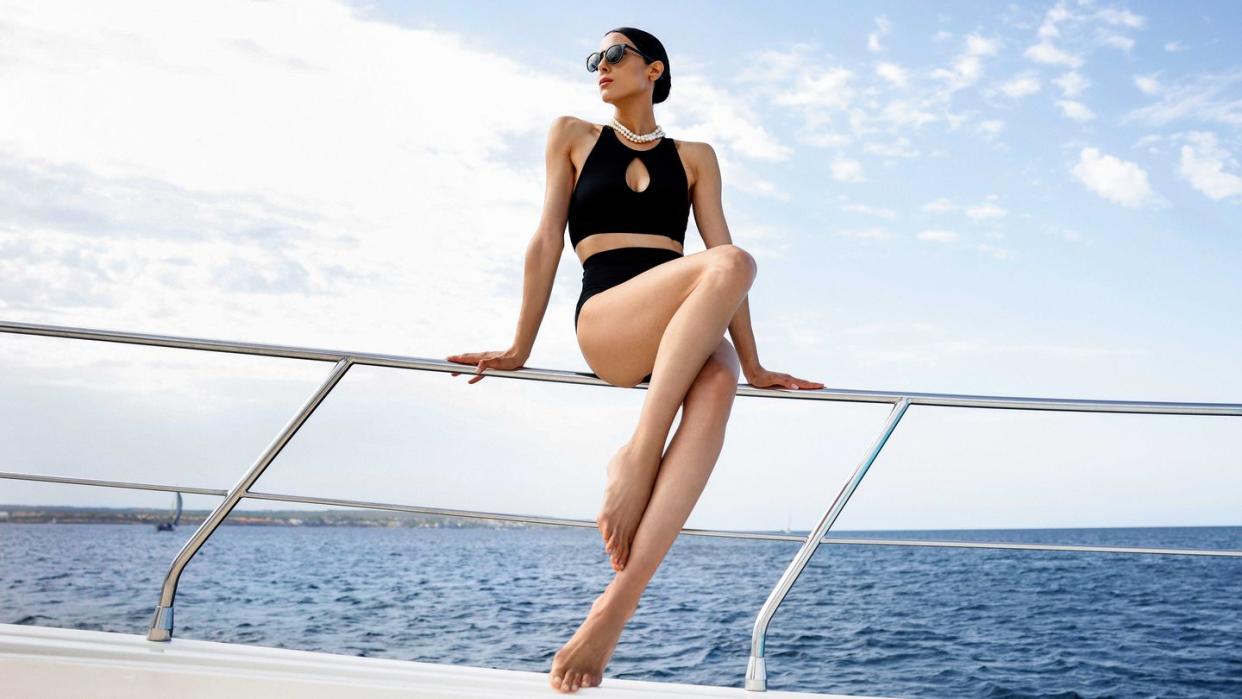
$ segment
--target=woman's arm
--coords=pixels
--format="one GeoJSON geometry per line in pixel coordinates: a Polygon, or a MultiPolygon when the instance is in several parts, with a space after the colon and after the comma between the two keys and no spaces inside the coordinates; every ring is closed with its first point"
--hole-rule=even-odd
{"type": "Polygon", "coordinates": [[[550,298],[556,272],[565,244],[564,233],[567,222],[569,200],[572,192],[574,172],[570,154],[570,149],[579,120],[570,116],[562,116],[555,119],[549,130],[545,152],[546,170],[546,187],[542,213],[537,228],[528,245],[525,254],[522,302],[512,348],[523,361],[529,357],[550,298]]]}
{"type": "MultiPolygon", "coordinates": [[[[692,202],[695,221],[707,248],[733,243],[723,212],[721,175],[715,151],[709,144],[700,142],[682,142],[693,147],[692,165],[696,175],[692,193],[692,202]]],[[[751,323],[747,296],[742,302],[729,324],[729,330],[744,374],[748,377],[761,369],[751,323]]]]}
{"type": "Polygon", "coordinates": [[[564,232],[568,216],[568,205],[573,183],[573,165],[568,153],[577,128],[586,123],[573,117],[561,116],[554,121],[549,131],[546,148],[547,183],[542,215],[535,232],[527,246],[524,261],[524,274],[522,302],[513,343],[506,350],[464,353],[447,356],[447,361],[475,366],[475,373],[468,382],[472,384],[482,380],[484,369],[491,368],[509,370],[521,368],[530,355],[551,294],[555,276],[564,245],[564,232]]]}
{"type": "MultiPolygon", "coordinates": [[[[691,142],[692,149],[691,165],[695,173],[695,182],[692,189],[692,203],[696,224],[708,248],[733,242],[723,213],[721,176],[715,150],[707,143],[691,142]]],[[[743,374],[749,384],[758,387],[778,386],[801,389],[815,389],[824,387],[823,383],[801,379],[785,373],[766,370],[760,363],[751,323],[747,296],[740,304],[729,324],[729,331],[736,349],[743,374]]]]}

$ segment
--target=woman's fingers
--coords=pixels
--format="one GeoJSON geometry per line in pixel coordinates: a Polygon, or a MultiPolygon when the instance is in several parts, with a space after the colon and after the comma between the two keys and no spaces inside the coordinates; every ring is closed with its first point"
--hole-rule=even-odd
{"type": "Polygon", "coordinates": [[[820,388],[824,388],[824,383],[812,381],[795,377],[794,380],[798,382],[801,388],[810,388],[815,389],[820,388]]]}
{"type": "Polygon", "coordinates": [[[476,375],[469,380],[468,383],[472,384],[482,380],[484,377],[483,372],[489,363],[490,360],[485,359],[478,362],[476,373],[476,375]]]}
{"type": "Polygon", "coordinates": [[[824,384],[822,383],[799,378],[786,373],[778,372],[768,372],[771,383],[764,385],[778,386],[791,389],[817,389],[824,388],[824,384]]]}
{"type": "MultiPolygon", "coordinates": [[[[447,356],[445,360],[456,363],[476,365],[476,374],[481,372],[487,359],[481,359],[484,355],[491,354],[487,352],[474,352],[451,355],[447,356]]],[[[474,383],[484,377],[475,375],[468,383],[474,383]]],[[[449,372],[453,378],[465,372],[449,372]]]]}
{"type": "MultiPolygon", "coordinates": [[[[513,369],[521,366],[519,359],[513,355],[510,350],[500,351],[480,352],[449,355],[446,359],[451,362],[475,365],[475,370],[468,383],[476,383],[486,377],[484,373],[486,369],[513,369]]],[[[466,372],[449,371],[450,375],[454,377],[466,372]]]]}
{"type": "Polygon", "coordinates": [[[468,364],[477,364],[479,353],[466,353],[464,354],[460,354],[450,355],[446,357],[447,361],[455,363],[468,364]]]}
{"type": "Polygon", "coordinates": [[[824,384],[795,377],[789,376],[789,386],[793,388],[800,388],[813,389],[824,388],[824,384]]]}

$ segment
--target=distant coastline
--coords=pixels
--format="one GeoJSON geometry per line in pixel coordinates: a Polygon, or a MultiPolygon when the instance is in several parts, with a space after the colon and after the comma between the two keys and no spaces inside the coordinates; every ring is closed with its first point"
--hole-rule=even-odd
{"type": "MultiPolygon", "coordinates": [[[[522,522],[424,515],[406,512],[328,509],[318,510],[248,510],[234,509],[222,525],[322,527],[429,528],[521,528],[537,526],[522,522]]],[[[172,520],[168,508],[124,508],[12,505],[0,504],[0,524],[74,523],[109,524],[138,524],[153,525],[172,520]]],[[[186,510],[182,512],[179,527],[197,527],[210,514],[210,510],[186,510]]]]}
{"type": "MultiPolygon", "coordinates": [[[[249,526],[412,528],[477,528],[496,529],[557,528],[557,525],[466,517],[437,516],[397,511],[354,509],[325,509],[319,510],[233,510],[223,524],[249,526]]],[[[143,524],[152,526],[172,520],[169,508],[121,508],[0,504],[0,524],[143,524]]],[[[1010,532],[1078,532],[1120,530],[1215,529],[1236,529],[1242,524],[1171,524],[1144,525],[1122,524],[1109,526],[1077,527],[1009,527],[901,529],[835,530],[828,536],[895,534],[1010,532]]],[[[205,509],[193,510],[187,509],[182,512],[179,527],[198,527],[211,512],[205,509]]],[[[751,533],[808,535],[809,530],[738,530],[751,533]]]]}

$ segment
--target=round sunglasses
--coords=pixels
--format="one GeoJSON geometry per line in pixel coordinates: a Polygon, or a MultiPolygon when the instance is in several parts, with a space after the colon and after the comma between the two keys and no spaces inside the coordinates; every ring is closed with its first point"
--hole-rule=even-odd
{"type": "Polygon", "coordinates": [[[600,62],[605,59],[611,64],[617,64],[623,59],[626,50],[632,51],[643,58],[648,62],[652,62],[656,59],[645,54],[634,47],[622,43],[618,43],[607,48],[602,52],[597,51],[589,54],[586,60],[586,67],[589,72],[595,72],[598,68],[600,62]]]}

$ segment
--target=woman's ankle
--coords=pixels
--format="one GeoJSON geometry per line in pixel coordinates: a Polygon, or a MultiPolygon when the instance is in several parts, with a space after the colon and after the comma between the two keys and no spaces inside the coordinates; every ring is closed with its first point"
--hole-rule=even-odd
{"type": "Polygon", "coordinates": [[[593,611],[599,614],[615,618],[619,617],[627,621],[633,616],[637,608],[637,601],[626,599],[626,595],[620,594],[615,586],[616,581],[610,582],[605,590],[600,596],[593,607],[593,611]]]}
{"type": "Polygon", "coordinates": [[[663,445],[649,444],[645,444],[636,438],[632,438],[621,447],[629,458],[650,468],[653,472],[657,470],[659,465],[662,454],[662,449],[663,445]]]}

